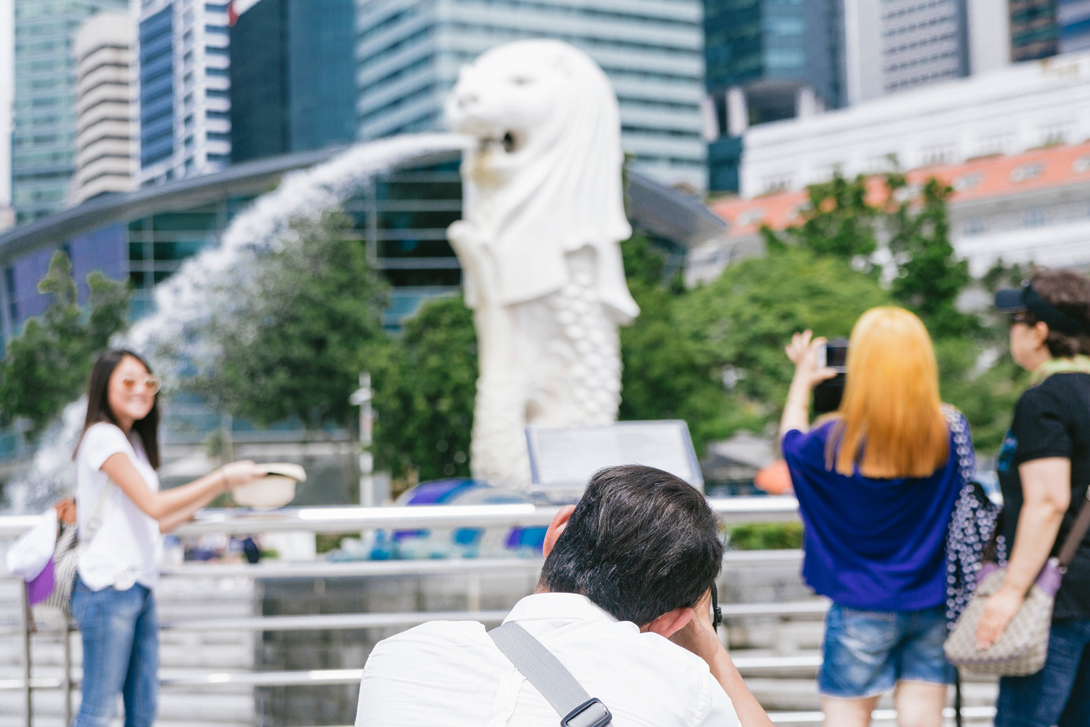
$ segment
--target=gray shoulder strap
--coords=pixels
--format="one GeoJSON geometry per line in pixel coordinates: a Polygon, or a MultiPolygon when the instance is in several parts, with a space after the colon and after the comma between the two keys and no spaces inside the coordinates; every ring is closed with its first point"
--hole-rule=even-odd
{"type": "Polygon", "coordinates": [[[560,722],[561,727],[606,727],[611,725],[612,716],[607,707],[599,700],[590,696],[575,678],[546,647],[515,622],[508,622],[488,633],[497,646],[522,674],[544,697],[562,718],[560,722]]]}
{"type": "Polygon", "coordinates": [[[106,504],[113,492],[116,486],[112,479],[108,479],[97,499],[91,516],[85,528],[83,542],[88,544],[94,538],[100,528],[104,509],[106,504]]]}

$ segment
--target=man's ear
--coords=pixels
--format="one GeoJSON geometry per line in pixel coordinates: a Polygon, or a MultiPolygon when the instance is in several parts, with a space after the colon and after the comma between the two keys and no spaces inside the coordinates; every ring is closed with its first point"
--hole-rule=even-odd
{"type": "Polygon", "coordinates": [[[640,631],[644,633],[648,632],[655,633],[668,639],[675,633],[685,627],[692,619],[694,615],[694,609],[687,607],[683,607],[668,612],[660,616],[650,623],[640,627],[640,631]]]}
{"type": "Polygon", "coordinates": [[[568,505],[561,508],[554,517],[546,532],[543,544],[543,555],[547,558],[553,549],[559,537],[566,527],[575,508],[575,505],[568,505]]]}

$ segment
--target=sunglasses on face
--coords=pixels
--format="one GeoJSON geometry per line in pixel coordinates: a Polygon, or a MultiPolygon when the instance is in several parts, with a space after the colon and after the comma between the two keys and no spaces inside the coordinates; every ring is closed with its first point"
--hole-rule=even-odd
{"type": "Polygon", "coordinates": [[[139,393],[145,393],[154,394],[161,390],[161,379],[153,374],[141,377],[125,377],[120,380],[120,385],[124,393],[128,394],[139,393]]]}
{"type": "Polygon", "coordinates": [[[1031,316],[1024,312],[1018,312],[1010,315],[1009,318],[1009,325],[1013,326],[1016,324],[1023,324],[1029,326],[1034,325],[1035,321],[1031,316]]]}

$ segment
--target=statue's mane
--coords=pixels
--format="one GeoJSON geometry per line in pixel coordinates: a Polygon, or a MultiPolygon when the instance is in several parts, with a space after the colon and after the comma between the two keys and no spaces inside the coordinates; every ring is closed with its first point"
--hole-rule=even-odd
{"type": "Polygon", "coordinates": [[[530,300],[561,288],[567,280],[564,254],[589,245],[597,251],[599,297],[623,323],[638,314],[638,308],[627,291],[618,243],[632,235],[624,210],[619,112],[616,97],[604,72],[583,52],[562,42],[550,40],[526,40],[504,45],[481,56],[475,64],[501,63],[511,53],[527,54],[535,66],[562,75],[564,93],[551,106],[556,110],[533,129],[532,154],[522,159],[519,165],[504,170],[502,183],[483,185],[476,182],[488,161],[479,150],[468,151],[463,161],[466,219],[485,220],[495,244],[507,304],[530,300]]]}

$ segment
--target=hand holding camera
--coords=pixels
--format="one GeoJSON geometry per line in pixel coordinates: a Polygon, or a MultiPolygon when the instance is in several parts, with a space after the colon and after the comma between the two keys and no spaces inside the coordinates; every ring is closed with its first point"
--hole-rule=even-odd
{"type": "MultiPolygon", "coordinates": [[[[840,356],[840,349],[832,348],[833,361],[830,361],[830,349],[824,336],[812,339],[812,331],[807,330],[802,333],[794,334],[791,342],[785,349],[789,358],[796,366],[795,381],[803,383],[809,388],[834,377],[842,371],[835,367],[840,356]]],[[[843,346],[843,354],[846,359],[846,346],[843,346]]],[[[843,367],[843,360],[838,363],[843,367]]]]}

